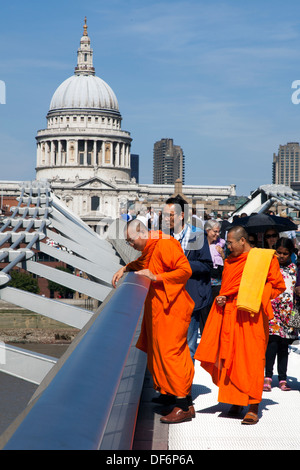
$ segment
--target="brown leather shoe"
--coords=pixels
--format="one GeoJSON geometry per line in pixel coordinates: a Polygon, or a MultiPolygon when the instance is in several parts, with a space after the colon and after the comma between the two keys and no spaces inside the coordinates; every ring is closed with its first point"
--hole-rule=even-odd
{"type": "Polygon", "coordinates": [[[191,408],[193,408],[191,405],[188,410],[189,411],[184,411],[180,408],[178,407],[174,407],[172,411],[166,416],[160,418],[161,423],[172,424],[179,423],[187,421],[191,421],[193,417],[193,412],[191,408]]]}
{"type": "Polygon", "coordinates": [[[193,405],[191,405],[190,407],[189,405],[189,410],[191,413],[191,417],[194,418],[195,418],[196,415],[195,410],[193,405]]]}

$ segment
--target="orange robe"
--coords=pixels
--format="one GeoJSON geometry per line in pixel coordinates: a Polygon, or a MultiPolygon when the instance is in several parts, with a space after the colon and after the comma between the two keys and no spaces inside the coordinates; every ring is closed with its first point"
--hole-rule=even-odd
{"type": "Polygon", "coordinates": [[[147,353],[148,368],[153,378],[154,388],[164,394],[170,394],[180,397],[185,397],[190,393],[194,375],[194,367],[187,343],[187,332],[195,304],[185,289],[185,285],[192,273],[189,262],[185,256],[179,242],[172,238],[161,238],[165,236],[160,232],[150,232],[151,236],[148,240],[145,248],[139,258],[127,265],[128,270],[135,271],[148,268],[153,274],[157,275],[157,281],[151,282],[148,294],[145,301],[144,314],[140,335],[136,347],[147,353]]]}
{"type": "Polygon", "coordinates": [[[244,267],[248,256],[248,252],[236,257],[229,256],[224,264],[220,294],[227,297],[226,307],[219,307],[214,300],[203,334],[195,355],[195,359],[199,360],[203,368],[211,374],[213,382],[219,387],[219,402],[245,406],[249,404],[260,403],[262,396],[264,379],[265,355],[269,333],[269,319],[273,317],[273,313],[270,300],[276,297],[285,290],[285,284],[281,274],[277,258],[274,256],[270,264],[259,312],[252,317],[248,311],[237,309],[236,304],[237,296],[244,267]]]}

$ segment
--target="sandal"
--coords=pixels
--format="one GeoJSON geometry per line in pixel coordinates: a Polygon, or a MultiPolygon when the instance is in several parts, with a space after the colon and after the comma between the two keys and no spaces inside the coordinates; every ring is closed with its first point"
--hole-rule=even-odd
{"type": "Polygon", "coordinates": [[[279,382],[279,388],[283,391],[289,391],[292,389],[286,384],[288,383],[284,380],[283,380],[279,382]]]}
{"type": "Polygon", "coordinates": [[[252,412],[248,412],[245,416],[242,422],[242,424],[246,424],[248,425],[255,424],[259,421],[258,416],[256,413],[252,412]]]}
{"type": "Polygon", "coordinates": [[[267,391],[270,392],[271,390],[272,378],[265,377],[264,382],[263,391],[267,391]]]}

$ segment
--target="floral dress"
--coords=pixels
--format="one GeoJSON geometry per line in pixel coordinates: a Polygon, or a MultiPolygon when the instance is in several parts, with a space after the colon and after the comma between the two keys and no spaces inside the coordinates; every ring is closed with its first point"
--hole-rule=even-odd
{"type": "Polygon", "coordinates": [[[271,302],[273,308],[274,318],[269,321],[269,335],[276,335],[286,339],[298,339],[298,330],[287,326],[290,319],[291,312],[293,309],[293,301],[294,289],[296,281],[297,271],[297,266],[293,263],[291,263],[287,266],[279,267],[286,285],[286,290],[273,300],[271,302]]]}

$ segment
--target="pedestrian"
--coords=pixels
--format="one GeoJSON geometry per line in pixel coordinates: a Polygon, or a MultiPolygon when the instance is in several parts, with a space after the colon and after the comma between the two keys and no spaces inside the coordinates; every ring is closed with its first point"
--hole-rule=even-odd
{"type": "Polygon", "coordinates": [[[264,387],[264,391],[271,391],[274,364],[277,356],[277,363],[279,387],[282,391],[287,391],[291,390],[287,382],[288,352],[288,348],[298,337],[298,331],[288,325],[293,310],[294,292],[297,274],[297,266],[291,260],[291,256],[294,250],[294,245],[291,239],[282,236],[277,242],[275,247],[279,262],[280,268],[286,287],[285,291],[271,301],[274,316],[269,323],[269,339],[266,354],[266,367],[264,387]]]}
{"type": "Polygon", "coordinates": [[[203,226],[203,222],[202,217],[198,215],[197,210],[194,206],[192,209],[192,211],[191,224],[194,230],[198,227],[202,228],[203,226]]]}
{"type": "Polygon", "coordinates": [[[126,209],[124,208],[122,208],[121,211],[121,218],[126,221],[130,220],[129,219],[129,216],[126,209]]]}
{"type": "MultiPolygon", "coordinates": [[[[298,253],[299,251],[299,247],[296,235],[296,231],[294,230],[290,231],[288,231],[284,232],[284,235],[291,239],[294,247],[294,250],[292,254],[292,259],[291,257],[292,262],[297,263],[297,259],[299,255],[298,253]]],[[[290,216],[286,217],[292,222],[294,222],[294,219],[290,216]]]]}
{"type": "Polygon", "coordinates": [[[188,331],[187,339],[193,361],[198,342],[199,328],[201,335],[212,304],[212,298],[211,277],[212,261],[206,234],[201,228],[197,230],[185,221],[187,216],[189,207],[187,202],[180,196],[168,198],[163,209],[163,230],[171,235],[179,241],[184,253],[189,261],[193,273],[186,283],[186,290],[194,301],[195,305],[188,331]]]}
{"type": "Polygon", "coordinates": [[[140,211],[138,211],[136,218],[136,219],[140,220],[146,227],[148,224],[148,220],[146,214],[146,212],[142,207],[140,211]]]}
{"type": "Polygon", "coordinates": [[[254,424],[258,422],[258,411],[262,396],[264,379],[265,356],[268,340],[269,320],[273,315],[270,299],[275,298],[286,289],[274,250],[267,249],[251,248],[248,239],[248,234],[242,226],[236,226],[228,230],[227,244],[231,253],[225,260],[220,294],[216,297],[205,326],[204,331],[195,355],[195,359],[199,360],[203,368],[211,374],[213,382],[219,387],[219,402],[232,404],[229,413],[238,415],[242,412],[242,407],[251,405],[241,424],[254,424]]]}
{"type": "Polygon", "coordinates": [[[266,230],[263,237],[263,248],[267,248],[274,249],[276,243],[279,238],[279,234],[276,228],[270,228],[266,230]]]}
{"type": "Polygon", "coordinates": [[[125,229],[127,242],[135,249],[142,252],[141,256],[136,260],[119,269],[112,278],[112,284],[115,288],[118,281],[127,271],[134,271],[139,275],[146,276],[151,282],[145,302],[144,315],[141,328],[141,332],[136,346],[147,354],[148,369],[152,375],[154,387],[165,399],[160,402],[164,403],[174,403],[174,408],[170,413],[161,418],[161,422],[170,424],[191,420],[195,415],[191,397],[191,390],[194,374],[194,365],[190,355],[187,339],[187,331],[195,304],[185,289],[186,282],[191,275],[192,271],[178,241],[160,231],[153,232],[136,219],[127,224],[125,229]]]}
{"type": "Polygon", "coordinates": [[[252,234],[248,234],[248,237],[249,243],[251,247],[251,248],[258,247],[258,238],[256,233],[250,233],[252,234]]]}
{"type": "Polygon", "coordinates": [[[207,238],[211,255],[213,265],[211,272],[212,298],[214,299],[219,293],[220,289],[225,256],[225,240],[220,237],[221,224],[217,220],[211,219],[205,223],[204,228],[207,234],[207,238]]]}

